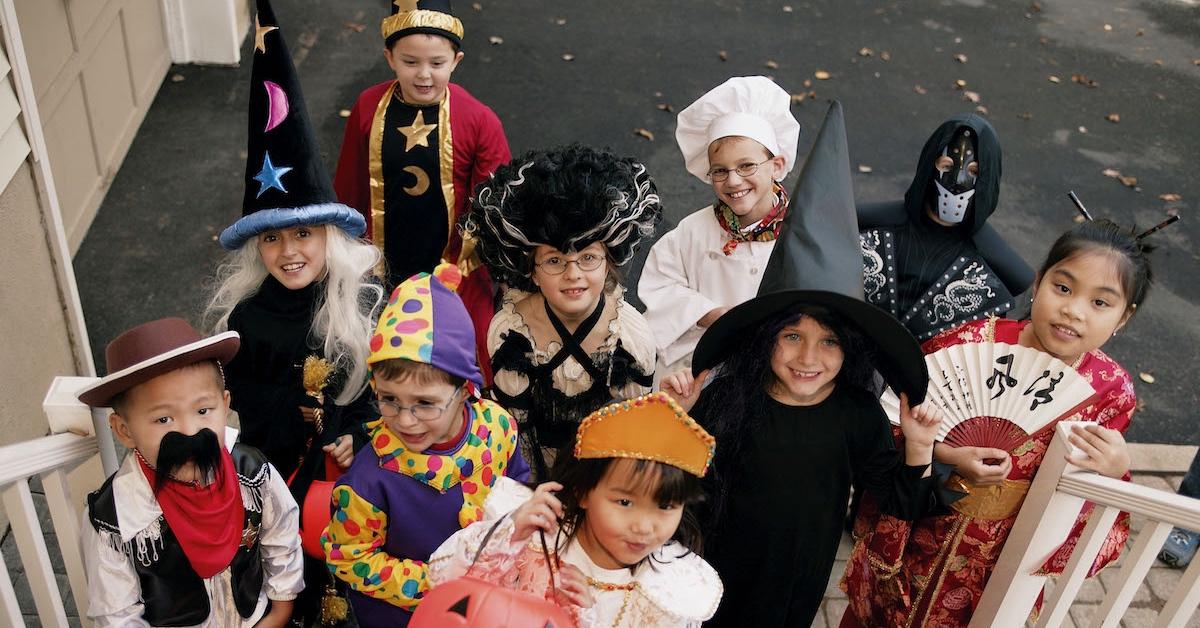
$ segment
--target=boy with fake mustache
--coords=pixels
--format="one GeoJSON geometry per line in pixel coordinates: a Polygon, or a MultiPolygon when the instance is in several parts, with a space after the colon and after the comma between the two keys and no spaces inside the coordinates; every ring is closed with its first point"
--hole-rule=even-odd
{"type": "Polygon", "coordinates": [[[110,426],[119,441],[132,451],[119,470],[88,498],[81,533],[89,590],[88,615],[97,627],[117,626],[280,627],[289,620],[294,599],[303,588],[297,506],[284,481],[258,450],[234,442],[225,432],[230,399],[221,368],[236,354],[240,339],[235,331],[204,338],[181,318],[166,318],[140,325],[115,338],[106,348],[108,375],[78,394],[81,401],[93,407],[111,407],[110,426]]]}

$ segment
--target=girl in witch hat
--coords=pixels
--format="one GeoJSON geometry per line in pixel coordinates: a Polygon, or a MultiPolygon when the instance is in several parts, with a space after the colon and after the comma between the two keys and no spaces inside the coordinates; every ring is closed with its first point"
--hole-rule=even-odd
{"type": "Polygon", "coordinates": [[[669,375],[662,383],[718,441],[706,503],[706,555],[725,583],[725,597],[712,625],[808,626],[818,611],[832,568],[852,483],[875,493],[894,515],[910,519],[921,515],[933,504],[932,447],[940,417],[929,408],[917,405],[924,397],[928,374],[917,343],[892,316],[862,300],[862,272],[841,107],[834,101],[802,171],[784,227],[769,259],[758,296],[725,312],[701,337],[693,358],[693,371],[669,375]],[[877,399],[875,370],[904,397],[901,425],[909,440],[903,453],[894,448],[889,422],[877,399]],[[712,368],[716,370],[707,387],[702,386],[712,368]]]}
{"type": "MultiPolygon", "coordinates": [[[[955,466],[951,484],[966,493],[947,513],[905,522],[878,511],[865,499],[855,525],[856,544],[841,585],[849,594],[850,604],[840,624],[844,626],[912,625],[967,626],[1053,436],[1056,419],[1011,450],[937,443],[935,459],[955,466]]],[[[1150,246],[1142,240],[1163,224],[1140,235],[1102,218],[1080,224],[1056,239],[1037,274],[1029,320],[988,319],[970,322],[936,336],[921,347],[927,353],[973,343],[1002,343],[1037,349],[1069,365],[1090,383],[1096,394],[1083,409],[1067,418],[1089,424],[1074,426],[1071,440],[1087,457],[1072,456],[1071,463],[1109,477],[1129,480],[1130,455],[1123,437],[1137,404],[1130,375],[1100,349],[1142,307],[1151,283],[1150,246]]],[[[1091,576],[1118,558],[1129,536],[1129,514],[1121,512],[1087,573],[1091,576]]],[[[1061,575],[1091,514],[1092,505],[1086,505],[1064,543],[1050,555],[1039,572],[1061,575]]]]}
{"type": "MultiPolygon", "coordinates": [[[[226,368],[229,388],[242,430],[240,440],[261,449],[288,480],[297,502],[303,504],[311,484],[317,480],[332,481],[367,439],[363,424],[376,416],[369,388],[366,359],[375,313],[385,294],[373,271],[381,260],[377,249],[359,240],[366,226],[359,212],[337,202],[315,140],[295,69],[269,2],[258,0],[249,117],[249,141],[242,217],[222,232],[219,242],[230,253],[218,271],[217,287],[205,312],[217,331],[232,330],[242,334],[242,350],[226,368]]],[[[311,618],[328,575],[314,539],[320,529],[305,531],[315,537],[306,543],[306,591],[297,604],[297,617],[311,618]]]]}
{"type": "Polygon", "coordinates": [[[479,241],[477,250],[492,276],[510,286],[491,324],[487,343],[494,374],[493,394],[520,421],[524,452],[538,479],[544,479],[555,450],[569,444],[580,421],[590,412],[610,401],[649,393],[655,365],[655,343],[644,317],[624,300],[618,269],[633,257],[639,244],[652,234],[662,212],[660,199],[643,163],[579,145],[556,149],[531,151],[500,169],[479,189],[464,228],[466,235],[479,241]]]}

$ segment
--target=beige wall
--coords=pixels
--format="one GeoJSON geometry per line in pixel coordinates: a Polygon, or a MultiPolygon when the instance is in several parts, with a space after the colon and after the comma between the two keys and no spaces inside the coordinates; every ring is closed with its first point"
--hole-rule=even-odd
{"type": "Polygon", "coordinates": [[[68,243],[72,254],[77,251],[170,65],[160,0],[15,0],[15,5],[41,118],[68,243]]]}

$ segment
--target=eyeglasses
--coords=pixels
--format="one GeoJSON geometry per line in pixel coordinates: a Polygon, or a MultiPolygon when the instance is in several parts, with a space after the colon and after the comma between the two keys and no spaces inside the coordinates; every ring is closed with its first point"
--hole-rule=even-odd
{"type": "Polygon", "coordinates": [[[557,256],[552,256],[545,259],[541,262],[534,264],[544,272],[550,275],[559,275],[565,272],[569,265],[573,263],[577,265],[580,270],[585,272],[595,270],[600,267],[605,260],[604,256],[591,253],[586,253],[574,260],[569,260],[565,258],[557,256]]]}
{"type": "Polygon", "coordinates": [[[706,174],[710,181],[719,182],[727,180],[731,172],[735,172],[740,177],[745,178],[754,175],[757,171],[759,166],[772,160],[774,156],[761,162],[753,163],[745,163],[738,166],[735,169],[719,168],[712,169],[706,174]]]}
{"type": "Polygon", "coordinates": [[[455,392],[445,404],[440,406],[432,404],[421,403],[410,406],[403,406],[393,401],[377,398],[381,416],[391,418],[400,416],[404,410],[408,410],[413,417],[419,421],[426,422],[438,420],[457,398],[458,388],[455,392]]]}

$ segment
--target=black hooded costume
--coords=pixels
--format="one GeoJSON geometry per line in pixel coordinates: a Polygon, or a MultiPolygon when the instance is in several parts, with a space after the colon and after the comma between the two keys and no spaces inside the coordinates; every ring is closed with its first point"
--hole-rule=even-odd
{"type": "Polygon", "coordinates": [[[1001,169],[1001,149],[995,132],[987,121],[975,114],[958,114],[940,125],[923,146],[915,176],[902,201],[857,205],[864,267],[864,285],[867,301],[892,313],[922,343],[943,330],[990,315],[1002,315],[1014,306],[1014,296],[1023,292],[1033,283],[1034,270],[985,222],[997,207],[1001,169]],[[936,192],[932,188],[936,161],[961,126],[974,130],[978,169],[975,191],[961,224],[943,227],[929,216],[929,207],[936,192]]]}

